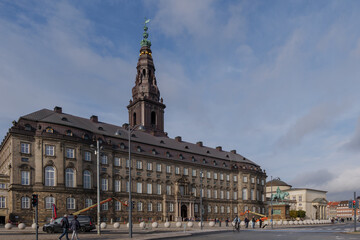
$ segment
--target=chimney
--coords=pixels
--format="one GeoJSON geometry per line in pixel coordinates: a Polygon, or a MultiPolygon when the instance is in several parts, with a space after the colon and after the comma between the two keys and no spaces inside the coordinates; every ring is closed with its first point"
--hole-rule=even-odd
{"type": "Polygon", "coordinates": [[[236,150],[231,150],[230,152],[234,154],[236,154],[236,150]]]}
{"type": "Polygon", "coordinates": [[[91,121],[95,123],[98,123],[98,116],[94,115],[93,114],[90,118],[91,121]]]}
{"type": "Polygon", "coordinates": [[[221,151],[222,151],[222,147],[221,146],[217,146],[216,149],[216,150],[221,151]]]}
{"type": "Polygon", "coordinates": [[[181,136],[177,136],[176,138],[175,136],[175,140],[178,142],[181,142],[182,140],[181,136]]]}
{"type": "Polygon", "coordinates": [[[54,108],[54,112],[58,113],[62,113],[62,107],[56,106],[54,108]]]}
{"type": "Polygon", "coordinates": [[[201,141],[199,141],[195,144],[201,147],[203,147],[203,142],[201,141]]]}

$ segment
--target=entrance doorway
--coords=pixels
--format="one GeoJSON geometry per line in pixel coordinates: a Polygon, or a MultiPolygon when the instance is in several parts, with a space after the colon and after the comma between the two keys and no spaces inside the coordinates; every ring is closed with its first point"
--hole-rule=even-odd
{"type": "Polygon", "coordinates": [[[4,225],[5,223],[5,216],[0,216],[0,225],[4,225]]]}
{"type": "Polygon", "coordinates": [[[181,208],[181,216],[183,219],[187,218],[187,206],[186,205],[182,205],[181,208]]]}

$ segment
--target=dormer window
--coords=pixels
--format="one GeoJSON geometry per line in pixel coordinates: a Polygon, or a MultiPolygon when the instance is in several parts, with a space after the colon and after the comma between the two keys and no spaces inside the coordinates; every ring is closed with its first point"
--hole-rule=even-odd
{"type": "Polygon", "coordinates": [[[171,154],[169,152],[166,152],[166,157],[169,157],[167,158],[171,157],[171,154]]]}
{"type": "Polygon", "coordinates": [[[164,141],[162,140],[159,142],[162,144],[164,144],[164,141]]]}
{"type": "Polygon", "coordinates": [[[123,143],[121,143],[120,146],[121,149],[125,149],[125,144],[123,143]]]}
{"type": "Polygon", "coordinates": [[[66,133],[67,136],[73,136],[73,134],[71,130],[67,130],[66,133]]]}
{"type": "Polygon", "coordinates": [[[64,121],[68,121],[69,120],[65,117],[64,117],[60,120],[64,121]]]}
{"type": "Polygon", "coordinates": [[[89,135],[88,134],[84,134],[83,137],[83,139],[88,140],[89,139],[89,135]]]}
{"type": "Polygon", "coordinates": [[[207,163],[206,159],[203,159],[203,164],[206,164],[207,163]]]}
{"type": "Polygon", "coordinates": [[[179,157],[182,161],[184,158],[182,154],[180,154],[179,157]]]}
{"type": "Polygon", "coordinates": [[[192,156],[192,162],[195,162],[196,160],[194,156],[192,156]]]}
{"type": "Polygon", "coordinates": [[[189,147],[187,146],[185,146],[185,149],[189,149],[189,147]]]}
{"type": "Polygon", "coordinates": [[[208,149],[206,153],[209,154],[210,154],[210,151],[208,149]]]}
{"type": "Polygon", "coordinates": [[[98,127],[98,130],[104,131],[103,127],[98,127]]]}
{"type": "Polygon", "coordinates": [[[213,164],[215,167],[217,164],[217,163],[214,159],[213,164]]]}
{"type": "Polygon", "coordinates": [[[227,158],[229,158],[229,155],[226,155],[227,158]]]}
{"type": "Polygon", "coordinates": [[[223,167],[227,167],[226,163],[223,163],[223,167]]]}
{"type": "Polygon", "coordinates": [[[47,127],[45,131],[48,133],[54,133],[54,132],[53,128],[49,127],[47,127]]]}
{"type": "Polygon", "coordinates": [[[25,127],[26,132],[27,131],[31,131],[32,129],[31,125],[30,124],[26,124],[25,127]]]}
{"type": "Polygon", "coordinates": [[[140,146],[138,146],[137,149],[138,152],[141,152],[142,150],[140,146]]]}
{"type": "Polygon", "coordinates": [[[158,154],[157,153],[155,149],[152,149],[152,154],[154,155],[158,154]]]}

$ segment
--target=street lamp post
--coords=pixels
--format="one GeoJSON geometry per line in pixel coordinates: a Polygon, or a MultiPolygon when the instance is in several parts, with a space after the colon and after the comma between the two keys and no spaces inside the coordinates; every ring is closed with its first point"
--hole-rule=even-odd
{"type": "Polygon", "coordinates": [[[271,184],[271,193],[270,197],[271,201],[271,227],[273,230],[273,212],[272,197],[273,193],[272,192],[272,175],[271,177],[271,182],[270,180],[271,184]]]}
{"type": "MultiPolygon", "coordinates": [[[[97,159],[97,234],[100,235],[101,235],[100,216],[100,149],[102,150],[102,147],[100,148],[100,142],[101,141],[97,140],[97,144],[95,152],[97,159]]],[[[94,148],[94,146],[92,145],[89,147],[94,148]]]]}
{"type": "Polygon", "coordinates": [[[201,168],[200,173],[200,227],[202,231],[203,227],[203,220],[202,211],[203,213],[202,198],[203,190],[202,190],[203,172],[201,168]]]}
{"type": "MultiPolygon", "coordinates": [[[[127,131],[128,129],[128,146],[129,170],[129,199],[128,203],[129,211],[129,238],[132,238],[132,206],[133,208],[132,200],[131,189],[132,184],[131,171],[131,138],[132,132],[138,128],[141,130],[144,128],[141,124],[137,125],[132,128],[131,128],[129,124],[127,131]]],[[[118,131],[114,134],[119,135],[120,135],[119,131],[118,131]]]]}

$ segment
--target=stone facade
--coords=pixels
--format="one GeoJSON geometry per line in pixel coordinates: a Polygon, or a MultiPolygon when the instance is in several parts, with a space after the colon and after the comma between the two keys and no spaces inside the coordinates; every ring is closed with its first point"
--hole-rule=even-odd
{"type": "MultiPolygon", "coordinates": [[[[101,200],[114,197],[124,202],[128,200],[129,163],[132,168],[132,198],[134,202],[133,221],[147,220],[154,221],[189,219],[198,219],[200,215],[200,192],[202,188],[203,219],[232,219],[241,212],[248,210],[264,214],[266,172],[260,166],[232,150],[228,152],[219,147],[215,148],[206,147],[200,142],[195,144],[182,141],[181,137],[169,138],[164,131],[164,112],[165,106],[156,85],[155,70],[152,60],[150,46],[141,47],[135,86],[132,90],[133,98],[128,106],[130,127],[140,124],[146,127],[144,131],[134,131],[131,136],[131,162],[128,161],[128,125],[118,126],[101,122],[96,115],[88,119],[64,113],[61,107],[56,107],[52,110],[44,109],[21,117],[10,129],[0,147],[0,174],[8,177],[7,206],[6,216],[29,224],[33,222],[34,212],[31,203],[31,196],[35,193],[39,195],[39,222],[45,222],[54,216],[53,206],[57,207],[57,215],[70,214],[96,203],[96,156],[92,147],[99,141],[102,148],[100,156],[100,176],[101,200]]],[[[101,215],[102,221],[128,221],[128,212],[127,207],[114,200],[102,205],[101,215]]],[[[95,221],[96,209],[84,213],[92,216],[95,221]]]]}

